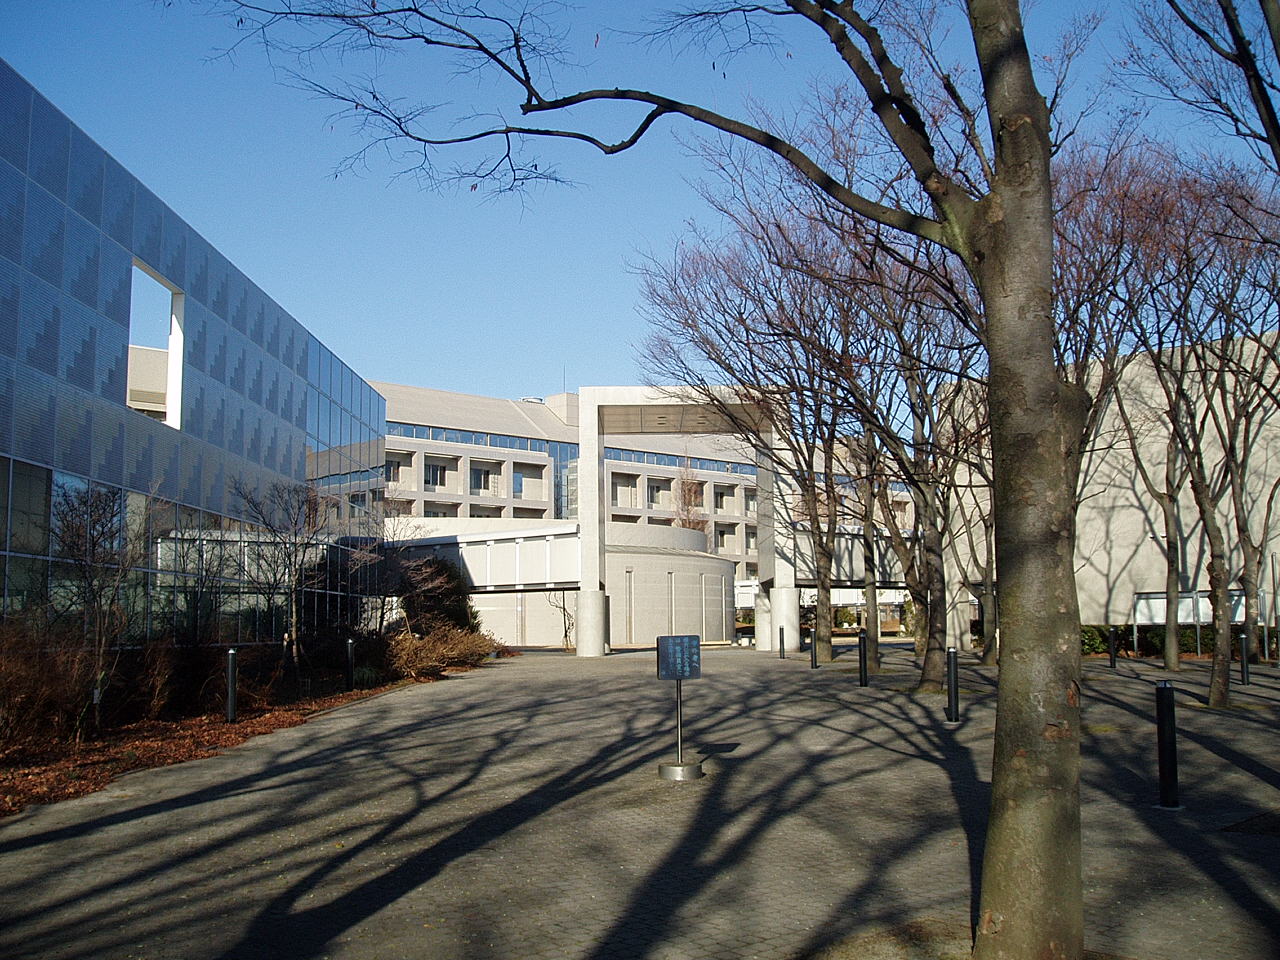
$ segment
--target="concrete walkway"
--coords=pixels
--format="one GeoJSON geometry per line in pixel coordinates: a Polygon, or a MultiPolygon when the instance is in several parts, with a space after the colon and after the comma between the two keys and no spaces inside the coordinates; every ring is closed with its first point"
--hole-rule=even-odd
{"type": "MultiPolygon", "coordinates": [[[[673,685],[655,680],[652,651],[584,662],[560,653],[530,653],[442,683],[405,688],[249,742],[219,757],[130,775],[100,794],[35,810],[0,823],[0,957],[190,960],[245,958],[413,958],[417,960],[747,958],[957,956],[975,902],[988,794],[994,674],[969,662],[963,669],[964,724],[954,732],[942,726],[943,698],[910,696],[913,669],[906,651],[894,651],[871,688],[859,689],[852,656],[812,672],[807,661],[727,648],[705,652],[704,679],[685,683],[687,740],[708,758],[709,777],[686,785],[660,781],[656,764],[674,756],[673,685]]],[[[1123,663],[1115,674],[1096,661],[1087,664],[1083,794],[1088,948],[1140,960],[1258,960],[1280,956],[1280,688],[1275,670],[1255,668],[1253,686],[1236,690],[1238,709],[1220,714],[1202,708],[1207,670],[1196,664],[1177,677],[1184,810],[1155,809],[1153,665],[1123,663]]]]}

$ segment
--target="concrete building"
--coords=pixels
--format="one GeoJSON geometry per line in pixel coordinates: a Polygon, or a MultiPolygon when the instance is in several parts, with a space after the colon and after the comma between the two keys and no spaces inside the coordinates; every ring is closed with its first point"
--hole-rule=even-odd
{"type": "MultiPolygon", "coordinates": [[[[386,480],[385,506],[388,517],[477,518],[525,520],[577,518],[580,475],[579,396],[571,393],[512,401],[374,381],[374,385],[387,399],[386,480]]],[[[758,572],[758,470],[752,454],[728,437],[711,433],[689,434],[647,432],[640,443],[629,434],[601,435],[599,461],[608,498],[608,522],[646,527],[686,527],[700,530],[706,537],[705,551],[732,561],[737,580],[754,580],[758,572]]]]}
{"type": "MultiPolygon", "coordinates": [[[[1114,399],[1108,402],[1096,442],[1085,456],[1077,526],[1076,577],[1083,623],[1163,623],[1165,614],[1166,549],[1173,550],[1179,570],[1179,622],[1209,624],[1212,611],[1207,598],[1209,550],[1203,524],[1178,454],[1170,449],[1167,404],[1147,356],[1136,356],[1125,368],[1117,387],[1135,431],[1132,444],[1114,399]],[[1135,465],[1135,450],[1157,488],[1163,492],[1170,455],[1172,477],[1183,476],[1171,513],[1172,532],[1166,530],[1163,513],[1135,465]]],[[[1242,566],[1240,523],[1261,547],[1263,561],[1260,588],[1260,618],[1274,627],[1280,620],[1276,597],[1280,574],[1275,553],[1280,549],[1280,527],[1275,523],[1280,491],[1280,408],[1254,391],[1252,403],[1262,402],[1249,419],[1253,426],[1235,442],[1237,449],[1228,455],[1210,412],[1217,407],[1217,422],[1224,426],[1235,418],[1235,430],[1240,431],[1240,411],[1223,410],[1221,397],[1198,401],[1202,411],[1193,427],[1202,437],[1203,456],[1213,483],[1224,484],[1217,514],[1226,539],[1228,576],[1234,595],[1232,621],[1244,622],[1244,604],[1237,580],[1242,566]],[[1228,483],[1228,461],[1249,465],[1240,473],[1239,518],[1228,483]]],[[[1231,382],[1231,359],[1222,359],[1212,375],[1217,384],[1231,382]]],[[[1238,394],[1230,403],[1244,405],[1238,394]]]]}
{"type": "Polygon", "coordinates": [[[639,441],[629,433],[591,435],[596,453],[588,462],[581,454],[580,396],[571,393],[512,401],[378,382],[375,387],[387,398],[386,479],[387,537],[456,559],[471,578],[486,627],[505,640],[518,643],[531,636],[562,636],[566,612],[578,639],[593,622],[600,652],[609,644],[651,643],[658,633],[691,632],[720,643],[733,640],[735,585],[753,583],[758,571],[758,472],[750,454],[729,438],[706,432],[686,435],[658,424],[639,441]],[[581,608],[583,570],[605,569],[617,590],[608,606],[581,608]],[[584,489],[606,491],[605,538],[590,537],[580,509],[584,489]],[[543,549],[528,545],[569,541],[574,548],[556,551],[547,568],[534,577],[526,557],[543,549]]]}

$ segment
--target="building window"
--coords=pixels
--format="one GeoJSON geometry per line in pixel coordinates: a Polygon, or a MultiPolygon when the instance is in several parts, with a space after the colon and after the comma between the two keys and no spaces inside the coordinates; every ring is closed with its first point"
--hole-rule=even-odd
{"type": "Polygon", "coordinates": [[[512,481],[512,494],[513,498],[522,498],[524,489],[524,475],[521,471],[517,470],[513,472],[512,481]]]}
{"type": "Polygon", "coordinates": [[[748,552],[753,552],[757,550],[757,529],[754,527],[747,527],[745,534],[745,550],[748,552]]]}
{"type": "Polygon", "coordinates": [[[661,508],[665,509],[667,505],[669,485],[667,483],[659,481],[652,481],[648,483],[647,494],[647,503],[650,508],[661,508]]]}
{"type": "Polygon", "coordinates": [[[613,474],[611,479],[612,497],[613,506],[628,508],[635,508],[638,478],[633,475],[619,474],[613,474]]]}
{"type": "Polygon", "coordinates": [[[755,489],[749,489],[744,490],[744,506],[745,512],[749,515],[757,513],[757,494],[755,489]]]}
{"type": "Polygon", "coordinates": [[[728,545],[728,530],[725,528],[716,528],[716,543],[717,549],[725,549],[728,545]]]}
{"type": "Polygon", "coordinates": [[[385,462],[384,467],[384,476],[387,483],[398,483],[400,478],[400,471],[403,464],[397,459],[392,459],[388,458],[385,462]]]}
{"type": "Polygon", "coordinates": [[[485,467],[473,467],[470,472],[470,485],[472,494],[479,494],[496,495],[496,480],[494,471],[485,467]]]}
{"type": "Polygon", "coordinates": [[[424,482],[427,488],[432,488],[443,487],[446,483],[447,473],[446,468],[443,464],[427,462],[424,467],[424,482]]]}

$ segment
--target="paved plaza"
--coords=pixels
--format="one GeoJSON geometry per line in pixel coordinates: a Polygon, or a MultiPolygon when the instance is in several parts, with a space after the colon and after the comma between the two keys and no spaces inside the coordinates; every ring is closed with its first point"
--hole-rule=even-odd
{"type": "MultiPolygon", "coordinates": [[[[814,672],[806,659],[727,649],[704,651],[703,679],[684,683],[687,752],[706,757],[707,778],[686,784],[660,780],[658,762],[674,759],[674,684],[656,680],[652,650],[582,661],[558,652],[531,652],[440,683],[405,687],[246,743],[215,758],[129,775],[99,794],[30,811],[0,823],[0,957],[183,960],[272,958],[674,960],[882,956],[912,923],[937,935],[921,956],[956,956],[975,904],[989,788],[995,671],[967,660],[962,668],[963,724],[953,731],[943,726],[944,697],[914,697],[911,655],[899,647],[870,688],[859,688],[852,653],[814,672]]],[[[1152,664],[1123,662],[1114,674],[1102,660],[1085,665],[1083,799],[1088,949],[1138,960],[1263,960],[1280,956],[1280,684],[1274,669],[1257,668],[1230,712],[1204,710],[1207,667],[1195,663],[1176,676],[1183,810],[1157,809],[1153,683],[1166,676],[1152,664]]]]}

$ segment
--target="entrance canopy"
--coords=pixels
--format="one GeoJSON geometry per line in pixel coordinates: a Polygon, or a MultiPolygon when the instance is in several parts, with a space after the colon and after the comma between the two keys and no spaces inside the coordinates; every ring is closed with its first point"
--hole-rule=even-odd
{"type": "MultiPolygon", "coordinates": [[[[578,620],[578,655],[583,656],[602,656],[606,651],[609,585],[605,583],[606,522],[610,511],[604,486],[606,472],[602,437],[633,435],[716,434],[736,435],[735,423],[761,424],[765,422],[757,408],[740,402],[736,393],[725,388],[723,403],[714,403],[697,391],[678,387],[582,387],[579,394],[580,450],[578,465],[578,503],[582,551],[578,620]]],[[[771,543],[767,493],[770,485],[763,476],[760,515],[762,550],[768,550],[771,543]]]]}
{"type": "Polygon", "coordinates": [[[623,403],[598,406],[598,431],[607,435],[649,434],[736,434],[734,419],[739,424],[763,425],[764,419],[759,410],[749,405],[733,402],[722,405],[712,404],[705,399],[692,396],[685,403],[660,395],[652,403],[623,403]]]}

